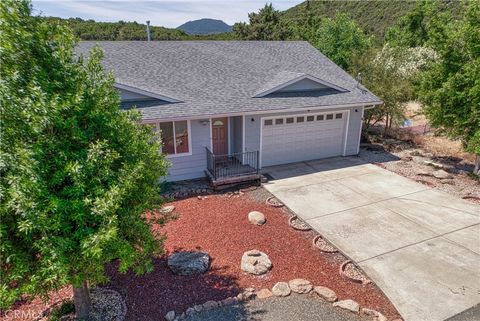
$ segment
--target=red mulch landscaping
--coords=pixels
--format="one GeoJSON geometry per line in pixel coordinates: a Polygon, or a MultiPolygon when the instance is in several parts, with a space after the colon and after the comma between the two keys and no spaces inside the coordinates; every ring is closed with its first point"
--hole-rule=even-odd
{"type": "MultiPolygon", "coordinates": [[[[156,232],[166,233],[167,237],[165,247],[167,254],[182,250],[203,250],[211,255],[211,266],[208,272],[199,276],[176,276],[168,269],[165,257],[155,260],[155,268],[152,273],[137,277],[134,273],[119,274],[114,263],[107,268],[111,280],[107,286],[116,290],[124,296],[128,307],[127,320],[160,320],[170,310],[183,311],[190,306],[210,300],[219,300],[237,294],[247,287],[262,288],[266,287],[271,288],[277,281],[287,281],[294,278],[304,278],[316,285],[327,286],[336,292],[340,300],[348,298],[355,300],[362,306],[380,311],[389,318],[399,317],[398,312],[381,291],[373,284],[364,285],[352,282],[339,275],[339,266],[347,259],[338,253],[334,254],[323,253],[312,246],[312,240],[316,233],[297,231],[288,226],[289,213],[284,209],[272,207],[252,197],[253,190],[239,197],[228,198],[222,195],[213,195],[201,200],[195,197],[173,202],[178,219],[170,222],[162,228],[157,228],[156,232]],[[240,271],[240,261],[244,252],[252,249],[256,249],[266,253],[274,264],[272,270],[263,276],[252,276],[240,271]],[[256,226],[249,223],[247,213],[254,210],[261,211],[267,217],[267,223],[262,226],[256,226]]],[[[17,306],[21,310],[27,308],[30,304],[17,306]]],[[[5,317],[0,320],[9,320],[5,317]]]]}

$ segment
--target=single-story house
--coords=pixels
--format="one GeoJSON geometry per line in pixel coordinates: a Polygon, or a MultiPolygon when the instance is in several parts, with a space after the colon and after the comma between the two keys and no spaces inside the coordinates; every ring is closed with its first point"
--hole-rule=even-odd
{"type": "Polygon", "coordinates": [[[364,109],[382,103],[379,99],[338,66],[309,44],[302,41],[159,41],[149,42],[127,41],[109,42],[80,42],[78,49],[79,53],[87,54],[94,45],[99,44],[104,50],[103,63],[107,70],[113,71],[124,109],[136,106],[141,113],[143,121],[161,132],[163,144],[162,150],[172,162],[167,180],[174,181],[203,177],[207,174],[213,179],[246,175],[268,166],[337,156],[358,155],[362,120],[364,109]]]}

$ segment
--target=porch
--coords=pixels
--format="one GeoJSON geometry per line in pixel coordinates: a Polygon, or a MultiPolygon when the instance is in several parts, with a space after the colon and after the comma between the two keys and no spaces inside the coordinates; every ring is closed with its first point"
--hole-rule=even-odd
{"type": "Polygon", "coordinates": [[[261,176],[259,172],[259,151],[252,151],[218,155],[215,154],[206,146],[207,168],[206,173],[211,183],[214,187],[251,181],[259,181],[261,176]]]}

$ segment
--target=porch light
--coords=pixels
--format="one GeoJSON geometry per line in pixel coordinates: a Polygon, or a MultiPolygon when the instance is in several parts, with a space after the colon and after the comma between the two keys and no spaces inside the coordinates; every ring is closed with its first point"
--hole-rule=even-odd
{"type": "Polygon", "coordinates": [[[210,121],[208,119],[204,119],[199,121],[201,125],[205,126],[209,124],[210,121]]]}

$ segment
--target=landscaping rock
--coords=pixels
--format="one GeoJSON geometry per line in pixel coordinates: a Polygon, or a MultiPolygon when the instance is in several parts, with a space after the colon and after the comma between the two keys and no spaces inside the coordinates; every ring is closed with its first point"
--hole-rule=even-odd
{"type": "Polygon", "coordinates": [[[188,252],[178,252],[173,254],[168,257],[168,265],[172,272],[179,275],[186,275],[199,274],[203,273],[208,270],[210,258],[207,252],[186,251],[188,252]]]}
{"type": "Polygon", "coordinates": [[[165,316],[165,320],[169,321],[173,321],[174,320],[176,315],[175,316],[175,311],[171,310],[173,311],[166,312],[168,313],[165,316]]]}
{"type": "Polygon", "coordinates": [[[226,306],[236,304],[238,301],[236,297],[229,297],[221,301],[223,306],[226,306]]]}
{"type": "Polygon", "coordinates": [[[379,312],[378,311],[366,308],[362,308],[362,313],[368,316],[373,316],[375,321],[388,321],[388,320],[384,315],[379,312]]]}
{"type": "Polygon", "coordinates": [[[452,179],[453,177],[452,175],[444,170],[437,170],[432,173],[433,176],[438,179],[452,179]]]}
{"type": "Polygon", "coordinates": [[[190,307],[191,308],[188,308],[185,312],[185,313],[187,316],[191,316],[195,314],[196,313],[194,309],[190,307]]]}
{"type": "Polygon", "coordinates": [[[248,214],[248,219],[252,224],[257,225],[261,225],[265,224],[266,220],[264,214],[258,211],[253,211],[248,214]]]}
{"type": "Polygon", "coordinates": [[[175,206],[171,205],[169,206],[165,206],[160,209],[161,212],[164,213],[170,213],[174,211],[175,210],[175,206]]]}
{"type": "Polygon", "coordinates": [[[303,279],[294,279],[290,281],[289,282],[289,286],[292,291],[298,293],[302,294],[303,293],[307,293],[311,291],[313,287],[310,281],[303,279]]]}
{"type": "Polygon", "coordinates": [[[284,282],[278,282],[273,286],[272,291],[273,295],[281,297],[284,297],[290,295],[291,291],[290,287],[289,287],[288,283],[284,282]]]}
{"type": "Polygon", "coordinates": [[[217,301],[210,300],[210,301],[205,302],[203,305],[203,309],[208,311],[209,310],[213,309],[219,306],[217,301]]]}
{"type": "Polygon", "coordinates": [[[252,250],[244,253],[241,260],[241,269],[245,272],[256,275],[260,275],[266,273],[272,268],[272,264],[268,256],[264,253],[257,250],[252,250]]]}
{"type": "Polygon", "coordinates": [[[313,289],[314,292],[324,299],[329,302],[334,302],[337,300],[337,296],[335,292],[332,290],[326,287],[320,286],[315,286],[313,289]]]}
{"type": "Polygon", "coordinates": [[[262,299],[266,299],[272,297],[273,294],[272,293],[270,290],[265,288],[266,289],[262,289],[256,293],[257,298],[262,299]]]}
{"type": "Polygon", "coordinates": [[[193,309],[197,312],[199,312],[203,310],[203,308],[204,310],[203,305],[196,305],[192,307],[194,308],[193,309]]]}
{"type": "Polygon", "coordinates": [[[425,160],[424,163],[425,164],[429,166],[435,167],[436,168],[443,169],[444,167],[444,165],[440,163],[437,163],[433,161],[429,160],[425,160]]]}
{"type": "Polygon", "coordinates": [[[356,313],[358,313],[360,308],[359,304],[355,301],[348,299],[349,300],[344,300],[336,302],[332,305],[335,307],[337,307],[356,313]]]}

